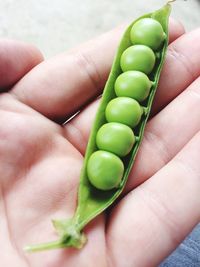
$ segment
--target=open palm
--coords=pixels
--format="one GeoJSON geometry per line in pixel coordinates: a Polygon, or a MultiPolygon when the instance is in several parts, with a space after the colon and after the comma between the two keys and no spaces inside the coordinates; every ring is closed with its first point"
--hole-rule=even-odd
{"type": "Polygon", "coordinates": [[[171,20],[170,44],[151,118],[147,126],[143,142],[122,199],[109,212],[101,215],[88,225],[85,230],[89,240],[82,250],[71,249],[57,250],[27,255],[23,250],[24,245],[55,240],[57,237],[49,220],[72,217],[76,206],[77,192],[80,172],[91,125],[99,100],[91,101],[91,104],[86,106],[89,100],[94,99],[101,91],[108,75],[114,53],[122,30],[117,29],[67,53],[41,63],[43,57],[34,47],[11,41],[1,40],[0,45],[0,85],[2,89],[0,96],[0,248],[1,266],[24,267],[119,267],[156,266],[176,247],[200,220],[200,200],[199,196],[200,186],[200,168],[199,164],[200,150],[200,96],[199,92],[200,84],[198,77],[200,73],[200,29],[184,35],[181,25],[171,20]],[[81,113],[65,124],[61,124],[81,108],[81,113]]]}

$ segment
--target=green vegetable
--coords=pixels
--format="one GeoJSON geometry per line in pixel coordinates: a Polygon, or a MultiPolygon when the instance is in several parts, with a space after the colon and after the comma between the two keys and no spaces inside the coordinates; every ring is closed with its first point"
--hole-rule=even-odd
{"type": "Polygon", "coordinates": [[[86,152],[83,166],[80,178],[78,197],[78,203],[76,211],[74,215],[71,219],[53,221],[54,225],[58,232],[60,237],[58,241],[26,247],[27,251],[38,251],[48,249],[71,247],[81,248],[86,241],[86,239],[82,231],[85,226],[94,218],[101,213],[113,203],[120,194],[125,186],[127,180],[133,164],[143,136],[145,126],[147,122],[158,83],[165,56],[168,43],[168,20],[171,9],[169,2],[161,9],[149,14],[144,15],[137,20],[131,23],[124,33],[115,57],[110,74],[104,90],[102,98],[91,132],[86,152]],[[152,87],[146,99],[141,103],[144,111],[140,121],[139,117],[136,123],[126,123],[131,121],[133,117],[137,116],[133,113],[127,111],[127,117],[118,111],[120,108],[124,113],[124,109],[121,103],[125,99],[132,103],[137,103],[136,113],[139,113],[138,108],[139,104],[133,99],[126,97],[122,97],[116,98],[114,87],[116,81],[121,72],[130,70],[137,70],[146,73],[152,82],[152,87]],[[118,121],[129,124],[133,127],[136,141],[128,155],[120,158],[110,152],[99,151],[96,142],[98,132],[101,127],[107,123],[106,116],[109,121],[118,121]],[[149,47],[142,45],[138,45],[132,46],[131,39],[131,29],[136,23],[145,18],[151,18],[157,21],[161,24],[166,37],[163,41],[158,53],[160,53],[155,62],[155,57],[153,52],[149,47]],[[102,175],[104,182],[109,183],[109,186],[102,182],[100,175],[102,175]],[[105,153],[110,155],[110,158],[105,156],[105,153]],[[119,104],[117,108],[115,110],[115,104],[119,104]],[[108,190],[109,187],[114,189],[108,190]],[[122,64],[120,68],[120,60],[122,64]],[[100,186],[101,190],[97,189],[100,186]],[[130,62],[126,59],[129,58],[130,62]],[[88,178],[89,173],[90,181],[88,178]]]}
{"type": "Polygon", "coordinates": [[[154,67],[155,63],[156,60],[155,55],[151,48],[148,47],[143,45],[135,45],[131,46],[124,51],[121,57],[120,65],[123,72],[131,70],[135,70],[143,72],[147,74],[150,74],[154,67]]]}
{"type": "Polygon", "coordinates": [[[132,128],[134,127],[140,122],[143,111],[143,110],[137,101],[131,98],[127,97],[117,97],[110,101],[107,106],[105,111],[105,115],[108,122],[118,122],[127,125],[132,128]]]}
{"type": "Polygon", "coordinates": [[[148,76],[141,72],[137,71],[127,71],[118,76],[115,83],[115,92],[117,96],[124,96],[133,98],[139,102],[143,101],[148,97],[152,83],[149,79],[148,76]]]}
{"type": "Polygon", "coordinates": [[[127,155],[131,150],[135,142],[135,138],[132,129],[125,125],[120,123],[106,123],[101,127],[97,133],[96,140],[97,147],[102,150],[108,151],[113,153],[121,157],[123,157],[127,155]]]}
{"type": "Polygon", "coordinates": [[[124,168],[123,162],[121,161],[119,157],[118,157],[112,153],[106,151],[102,151],[100,150],[95,152],[91,155],[91,156],[88,161],[87,168],[87,174],[90,181],[92,185],[96,187],[98,189],[105,190],[109,190],[118,187],[120,183],[123,176],[124,168]]]}
{"type": "Polygon", "coordinates": [[[133,45],[134,44],[140,44],[145,45],[149,47],[154,51],[159,49],[164,40],[166,36],[166,35],[163,30],[162,26],[157,20],[150,18],[145,18],[136,22],[133,26],[131,30],[130,37],[133,45]]]}

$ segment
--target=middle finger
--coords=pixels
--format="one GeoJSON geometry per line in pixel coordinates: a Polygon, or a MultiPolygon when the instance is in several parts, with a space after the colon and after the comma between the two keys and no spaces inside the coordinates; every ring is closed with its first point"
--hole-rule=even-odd
{"type": "MultiPolygon", "coordinates": [[[[200,99],[199,94],[200,78],[199,78],[194,82],[183,92],[167,106],[149,121],[147,125],[142,143],[128,181],[127,188],[128,192],[130,190],[150,177],[174,157],[182,148],[200,129],[200,99]]],[[[89,106],[85,111],[75,118],[65,126],[66,137],[74,146],[78,148],[81,153],[84,154],[90,130],[91,122],[91,114],[95,114],[98,102],[89,106]]]]}

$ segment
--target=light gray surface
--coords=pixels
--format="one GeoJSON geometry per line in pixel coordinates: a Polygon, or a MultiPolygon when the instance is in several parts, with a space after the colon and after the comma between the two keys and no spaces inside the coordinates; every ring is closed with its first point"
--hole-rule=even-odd
{"type": "MultiPolygon", "coordinates": [[[[145,13],[150,12],[162,6],[167,1],[159,0],[102,0],[98,1],[92,0],[59,0],[55,1],[43,0],[0,0],[0,37],[12,38],[21,40],[36,44],[45,55],[47,57],[49,57],[63,51],[113,28],[124,22],[129,21],[145,13]]],[[[185,2],[182,0],[178,0],[173,5],[173,9],[172,16],[183,22],[187,30],[190,30],[200,26],[200,0],[189,0],[185,2]]]]}

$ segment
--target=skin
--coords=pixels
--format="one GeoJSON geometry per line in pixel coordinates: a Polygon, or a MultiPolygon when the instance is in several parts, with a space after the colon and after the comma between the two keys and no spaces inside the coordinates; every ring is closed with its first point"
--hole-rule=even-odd
{"type": "Polygon", "coordinates": [[[0,41],[0,70],[6,74],[2,85],[7,93],[0,94],[0,191],[1,195],[0,210],[0,254],[2,266],[23,267],[51,267],[86,266],[107,267],[138,266],[146,267],[157,266],[166,256],[170,254],[200,220],[200,200],[199,196],[200,186],[200,167],[199,163],[200,151],[200,107],[199,103],[200,71],[200,28],[182,36],[184,30],[178,22],[170,21],[170,38],[171,42],[162,74],[152,113],[152,117],[147,126],[144,139],[123,197],[106,215],[98,216],[85,230],[88,237],[88,244],[81,250],[67,249],[27,255],[21,249],[26,244],[56,239],[50,220],[54,218],[69,217],[73,214],[76,204],[76,196],[80,171],[91,125],[98,102],[94,102],[83,110],[81,114],[62,127],[58,122],[63,121],[97,94],[105,83],[123,27],[100,37],[71,51],[37,65],[42,59],[38,51],[26,45],[26,51],[31,51],[24,54],[24,45],[12,41],[9,48],[5,41],[0,41]],[[20,55],[21,62],[14,59],[20,55]]]}

